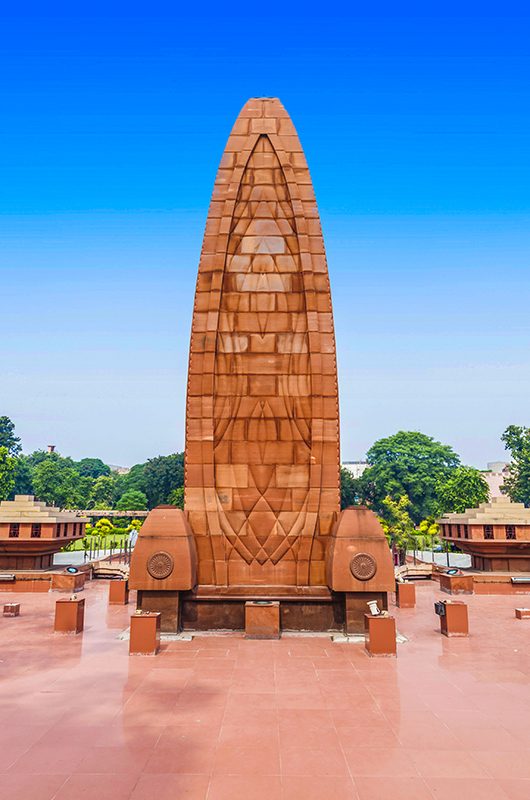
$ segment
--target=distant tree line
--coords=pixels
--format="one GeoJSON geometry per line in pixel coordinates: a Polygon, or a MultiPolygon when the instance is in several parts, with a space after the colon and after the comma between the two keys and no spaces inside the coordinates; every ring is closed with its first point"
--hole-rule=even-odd
{"type": "Polygon", "coordinates": [[[43,450],[38,450],[28,455],[23,454],[19,437],[16,436],[14,423],[7,416],[0,416],[0,499],[10,499],[16,494],[33,494],[44,502],[63,508],[105,510],[145,510],[168,502],[183,507],[184,463],[184,454],[180,453],[152,458],[144,463],[133,466],[127,474],[119,474],[98,458],[86,458],[75,461],[56,452],[49,453],[43,450]]]}
{"type": "MultiPolygon", "coordinates": [[[[360,478],[355,479],[345,468],[341,469],[341,507],[364,504],[375,511],[388,526],[401,530],[411,526],[413,530],[433,531],[434,520],[446,512],[462,512],[488,499],[488,487],[480,471],[462,464],[459,456],[452,448],[420,432],[401,431],[393,435],[376,441],[367,453],[368,467],[360,478]]],[[[167,502],[183,508],[184,492],[184,452],[155,457],[134,466],[125,476],[114,472],[100,458],[84,458],[79,461],[41,450],[25,455],[13,423],[7,416],[0,416],[0,500],[11,498],[16,494],[33,494],[45,502],[66,508],[104,510],[145,510],[167,502]]],[[[507,428],[501,438],[511,456],[511,463],[502,490],[514,500],[530,506],[530,428],[511,425],[507,428]]]]}
{"type": "MultiPolygon", "coordinates": [[[[401,431],[393,435],[379,440],[367,452],[368,467],[360,478],[355,478],[343,467],[341,471],[341,506],[365,505],[375,511],[380,518],[390,541],[402,550],[409,548],[411,543],[427,546],[437,534],[436,518],[451,512],[462,513],[468,508],[474,508],[489,499],[489,488],[481,472],[473,467],[463,465],[460,458],[450,446],[443,444],[420,432],[401,431]]],[[[509,426],[501,437],[511,456],[511,463],[501,490],[513,500],[530,506],[530,428],[509,426]]]]}

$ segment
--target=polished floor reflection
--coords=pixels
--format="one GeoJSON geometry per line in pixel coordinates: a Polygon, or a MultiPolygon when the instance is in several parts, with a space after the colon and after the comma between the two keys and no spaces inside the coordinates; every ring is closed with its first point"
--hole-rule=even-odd
{"type": "Polygon", "coordinates": [[[392,609],[407,642],[398,646],[398,659],[369,659],[360,644],[333,644],[327,637],[285,637],[278,641],[247,641],[238,635],[199,637],[192,641],[165,643],[157,657],[129,657],[127,642],[119,638],[134,607],[107,606],[108,581],[87,585],[84,633],[75,637],[52,634],[55,594],[2,594],[1,601],[21,601],[21,617],[0,619],[0,800],[174,800],[184,798],[207,800],[326,800],[430,800],[455,796],[473,800],[527,800],[530,796],[530,647],[530,620],[515,620],[514,607],[530,604],[530,597],[468,596],[471,635],[467,640],[442,638],[432,604],[440,595],[436,584],[418,584],[416,609],[392,609]]]}

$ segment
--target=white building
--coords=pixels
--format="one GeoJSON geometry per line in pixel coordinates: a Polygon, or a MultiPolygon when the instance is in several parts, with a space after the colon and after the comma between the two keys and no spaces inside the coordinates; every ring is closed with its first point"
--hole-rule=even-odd
{"type": "Polygon", "coordinates": [[[369,466],[368,462],[362,461],[344,461],[340,466],[350,472],[353,478],[359,478],[369,466]]]}
{"type": "Polygon", "coordinates": [[[490,500],[497,497],[502,497],[501,487],[506,477],[509,466],[507,462],[496,461],[496,462],[487,462],[487,469],[481,473],[488,485],[490,494],[490,500]]]}

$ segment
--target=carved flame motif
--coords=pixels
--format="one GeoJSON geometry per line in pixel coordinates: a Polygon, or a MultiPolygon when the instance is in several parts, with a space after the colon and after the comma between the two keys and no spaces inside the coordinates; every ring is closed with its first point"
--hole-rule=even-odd
{"type": "Polygon", "coordinates": [[[222,529],[229,542],[248,563],[255,560],[262,564],[270,559],[274,564],[290,550],[296,555],[298,538],[305,523],[309,477],[311,422],[307,321],[294,216],[283,172],[268,137],[260,136],[244,171],[235,207],[221,296],[219,346],[215,364],[214,457],[217,486],[222,493],[223,481],[232,491],[232,511],[222,512],[222,529]],[[294,482],[297,489],[300,512],[294,516],[287,501],[287,510],[281,510],[294,482]],[[224,376],[234,376],[234,393],[222,394],[224,376]]]}

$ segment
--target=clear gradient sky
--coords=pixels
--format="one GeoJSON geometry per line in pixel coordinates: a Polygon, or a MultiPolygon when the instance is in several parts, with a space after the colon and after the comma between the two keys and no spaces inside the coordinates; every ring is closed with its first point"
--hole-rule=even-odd
{"type": "Polygon", "coordinates": [[[452,445],[466,462],[479,466],[505,455],[499,436],[509,423],[530,425],[530,11],[527,3],[325,3],[301,3],[197,4],[183,12],[181,2],[23,3],[3,9],[0,33],[0,410],[14,419],[26,452],[53,442],[65,456],[100,456],[110,463],[128,465],[183,448],[188,339],[199,251],[215,172],[233,121],[249,96],[280,96],[297,127],[311,170],[324,230],[333,296],[338,349],[343,460],[361,459],[374,440],[402,429],[420,430],[452,445]]]}

